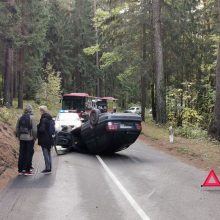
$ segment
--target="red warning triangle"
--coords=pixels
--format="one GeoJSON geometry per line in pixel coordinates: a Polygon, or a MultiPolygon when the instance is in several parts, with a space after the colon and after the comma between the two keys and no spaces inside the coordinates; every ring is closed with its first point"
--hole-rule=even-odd
{"type": "Polygon", "coordinates": [[[217,176],[214,171],[215,170],[211,170],[205,181],[202,186],[203,187],[220,187],[220,182],[217,176]]]}

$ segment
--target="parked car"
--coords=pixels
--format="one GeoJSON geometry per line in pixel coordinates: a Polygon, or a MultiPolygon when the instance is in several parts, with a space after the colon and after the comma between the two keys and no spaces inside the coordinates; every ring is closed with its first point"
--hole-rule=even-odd
{"type": "Polygon", "coordinates": [[[132,113],[137,114],[141,114],[141,107],[131,107],[124,112],[126,113],[132,113]]]}
{"type": "Polygon", "coordinates": [[[61,113],[60,111],[55,119],[55,126],[56,132],[58,132],[62,130],[62,128],[67,127],[65,126],[70,126],[72,128],[80,128],[82,126],[82,122],[78,114],[73,112],[66,111],[62,111],[61,109],[61,113]]]}
{"type": "Polygon", "coordinates": [[[134,143],[140,134],[142,129],[141,124],[141,117],[130,113],[105,113],[101,114],[99,110],[97,109],[91,111],[90,118],[86,123],[82,124],[81,128],[72,128],[69,126],[63,127],[61,131],[57,133],[55,141],[55,150],[59,146],[66,149],[71,149],[77,150],[83,152],[87,152],[95,154],[106,153],[112,153],[117,152],[123,150],[127,148],[134,143]]]}
{"type": "Polygon", "coordinates": [[[137,115],[125,113],[108,113],[100,114],[98,110],[92,110],[90,116],[90,120],[84,124],[81,128],[81,136],[86,146],[87,150],[91,153],[97,154],[102,153],[112,153],[117,152],[123,150],[127,148],[134,143],[140,134],[142,129],[141,124],[141,117],[137,115]]]}

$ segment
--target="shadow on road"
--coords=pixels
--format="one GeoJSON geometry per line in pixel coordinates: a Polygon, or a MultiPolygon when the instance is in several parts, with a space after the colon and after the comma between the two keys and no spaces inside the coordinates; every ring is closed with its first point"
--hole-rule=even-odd
{"type": "Polygon", "coordinates": [[[114,153],[116,154],[106,155],[100,155],[102,159],[107,160],[122,161],[124,162],[122,163],[146,163],[146,159],[144,160],[139,157],[132,155],[127,155],[119,153],[114,153]]]}
{"type": "Polygon", "coordinates": [[[23,176],[18,176],[14,179],[13,180],[9,186],[9,190],[11,188],[15,189],[28,188],[28,189],[31,188],[39,189],[44,188],[48,188],[52,186],[50,185],[53,185],[55,181],[56,175],[54,174],[49,175],[45,175],[40,173],[36,174],[34,174],[36,175],[31,177],[23,176]]]}
{"type": "MultiPolygon", "coordinates": [[[[136,156],[130,153],[130,154],[124,154],[127,153],[127,152],[123,153],[119,152],[121,153],[105,154],[99,154],[100,157],[105,160],[111,161],[115,161],[119,162],[120,161],[124,163],[130,164],[137,163],[141,164],[150,162],[150,160],[142,157],[136,156]]],[[[64,154],[58,156],[61,157],[65,157],[65,155],[78,154],[83,155],[89,159],[95,156],[96,155],[86,152],[87,151],[81,152],[72,150],[68,152],[64,152],[64,154]]],[[[128,152],[129,153],[129,150],[128,152]]]]}

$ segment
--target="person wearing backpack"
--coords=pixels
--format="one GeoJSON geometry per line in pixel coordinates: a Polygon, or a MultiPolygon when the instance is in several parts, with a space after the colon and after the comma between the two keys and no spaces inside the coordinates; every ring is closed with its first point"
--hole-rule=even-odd
{"type": "Polygon", "coordinates": [[[41,146],[45,162],[45,169],[41,172],[44,174],[50,174],[52,169],[51,153],[51,149],[54,143],[53,135],[55,134],[55,123],[51,116],[48,112],[48,110],[46,106],[40,106],[39,109],[40,109],[41,117],[40,122],[37,127],[38,129],[37,134],[38,132],[38,145],[40,145],[41,146]]]}
{"type": "Polygon", "coordinates": [[[19,153],[18,165],[18,169],[19,175],[24,175],[28,176],[33,174],[31,170],[33,154],[34,150],[34,143],[37,137],[37,128],[34,117],[33,113],[32,106],[28,104],[25,108],[24,112],[20,118],[18,120],[16,126],[16,135],[18,138],[20,142],[19,153]]]}

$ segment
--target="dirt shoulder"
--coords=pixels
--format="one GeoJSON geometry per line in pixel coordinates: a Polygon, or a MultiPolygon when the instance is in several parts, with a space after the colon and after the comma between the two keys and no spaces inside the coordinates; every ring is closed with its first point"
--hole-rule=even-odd
{"type": "Polygon", "coordinates": [[[16,175],[17,175],[17,168],[18,148],[18,142],[14,134],[14,130],[8,125],[0,122],[0,190],[5,186],[6,186],[10,179],[16,175]]]}
{"type": "Polygon", "coordinates": [[[188,139],[180,137],[174,137],[174,143],[172,144],[169,143],[169,135],[168,131],[164,128],[151,124],[146,123],[142,125],[143,127],[143,133],[140,138],[146,143],[158,149],[176,157],[185,162],[193,165],[204,170],[210,171],[208,170],[213,169],[220,175],[220,144],[216,143],[212,143],[212,142],[204,138],[198,139],[188,139]]]}

